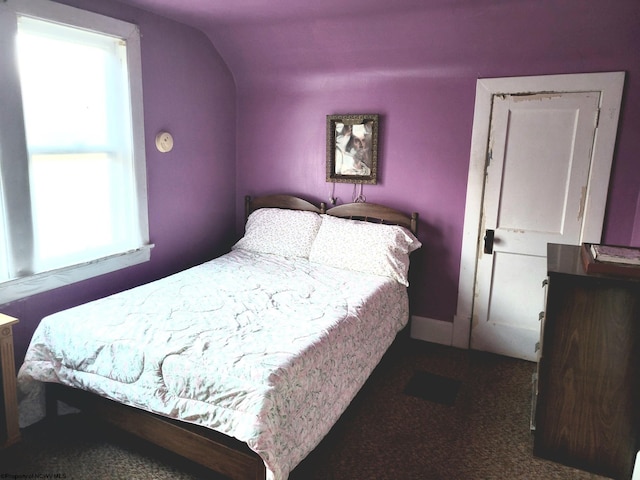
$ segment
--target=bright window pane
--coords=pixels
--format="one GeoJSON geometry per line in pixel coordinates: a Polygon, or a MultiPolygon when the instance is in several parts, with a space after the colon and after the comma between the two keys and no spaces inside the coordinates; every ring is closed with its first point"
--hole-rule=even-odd
{"type": "Polygon", "coordinates": [[[101,250],[109,250],[114,241],[114,220],[110,203],[111,191],[110,158],[105,154],[78,154],[74,155],[34,155],[31,159],[32,208],[34,213],[35,239],[36,258],[40,259],[43,265],[53,269],[61,265],[55,265],[56,258],[65,257],[79,261],[86,260],[101,250]]]}
{"type": "MultiPolygon", "coordinates": [[[[27,129],[27,135],[30,148],[45,148],[52,145],[69,146],[106,145],[108,141],[107,114],[107,52],[99,47],[82,45],[49,37],[42,34],[26,32],[21,28],[19,36],[19,58],[24,111],[27,129]]],[[[63,35],[69,28],[59,27],[63,35]]]]}

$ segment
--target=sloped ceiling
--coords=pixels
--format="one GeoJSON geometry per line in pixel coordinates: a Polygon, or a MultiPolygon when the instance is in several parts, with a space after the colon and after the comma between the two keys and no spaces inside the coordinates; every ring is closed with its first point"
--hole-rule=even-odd
{"type": "Polygon", "coordinates": [[[403,10],[466,3],[462,0],[396,0],[392,1],[368,0],[325,0],[321,1],[303,0],[185,0],[178,2],[170,0],[120,0],[126,3],[190,23],[198,22],[204,25],[229,24],[242,24],[278,21],[293,21],[306,18],[311,19],[339,17],[356,17],[365,15],[391,13],[403,10]]]}
{"type": "MultiPolygon", "coordinates": [[[[289,76],[339,75],[347,77],[354,72],[371,72],[383,75],[423,76],[426,68],[431,75],[455,76],[455,69],[467,69],[478,63],[500,57],[503,62],[520,59],[521,49],[514,45],[514,39],[523,39],[528,57],[546,56],[551,48],[557,60],[562,61],[563,55],[574,59],[580,41],[600,32],[634,30],[634,15],[627,15],[629,25],[619,24],[625,17],[602,2],[593,2],[587,7],[576,9],[576,2],[561,2],[553,3],[524,0],[210,0],[119,0],[124,3],[159,14],[197,28],[205,32],[227,63],[240,87],[247,83],[281,81],[289,76]]],[[[604,52],[589,52],[590,59],[608,55],[604,52]]]]}

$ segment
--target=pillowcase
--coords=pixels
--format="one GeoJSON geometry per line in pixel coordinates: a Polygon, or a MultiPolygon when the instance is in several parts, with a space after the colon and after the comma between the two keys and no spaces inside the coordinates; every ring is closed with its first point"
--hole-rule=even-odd
{"type": "Polygon", "coordinates": [[[422,246],[421,242],[407,229],[399,226],[379,224],[355,220],[339,218],[323,214],[320,228],[311,249],[309,257],[310,261],[330,266],[388,277],[396,280],[403,285],[408,286],[409,253],[422,246]]]}
{"type": "Polygon", "coordinates": [[[299,257],[308,258],[312,245],[322,221],[320,215],[314,212],[273,208],[261,208],[251,213],[248,218],[245,229],[245,235],[231,249],[242,249],[260,253],[274,254],[286,257],[299,257]]]}

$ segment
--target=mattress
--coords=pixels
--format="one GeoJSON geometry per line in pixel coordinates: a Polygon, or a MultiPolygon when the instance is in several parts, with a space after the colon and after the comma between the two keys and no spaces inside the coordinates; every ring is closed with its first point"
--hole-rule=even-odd
{"type": "Polygon", "coordinates": [[[408,319],[408,300],[405,286],[387,278],[324,266],[304,259],[235,250],[225,256],[151,283],[49,316],[37,327],[18,376],[21,427],[44,417],[44,382],[55,382],[93,392],[107,398],[165,416],[208,427],[245,442],[264,460],[269,480],[282,480],[321,441],[359,390],[408,319]]]}

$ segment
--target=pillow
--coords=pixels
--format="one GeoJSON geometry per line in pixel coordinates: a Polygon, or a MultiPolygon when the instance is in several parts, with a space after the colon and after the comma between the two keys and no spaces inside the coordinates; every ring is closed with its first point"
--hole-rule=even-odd
{"type": "Polygon", "coordinates": [[[309,257],[310,261],[330,266],[388,277],[396,280],[403,285],[408,286],[409,253],[422,246],[420,242],[408,229],[399,226],[379,224],[362,221],[338,218],[323,214],[320,228],[311,249],[309,257]]]}
{"type": "Polygon", "coordinates": [[[248,217],[244,236],[231,249],[242,249],[260,253],[268,253],[288,257],[299,257],[308,258],[312,244],[322,221],[319,214],[315,212],[274,208],[262,208],[251,213],[248,217]]]}

